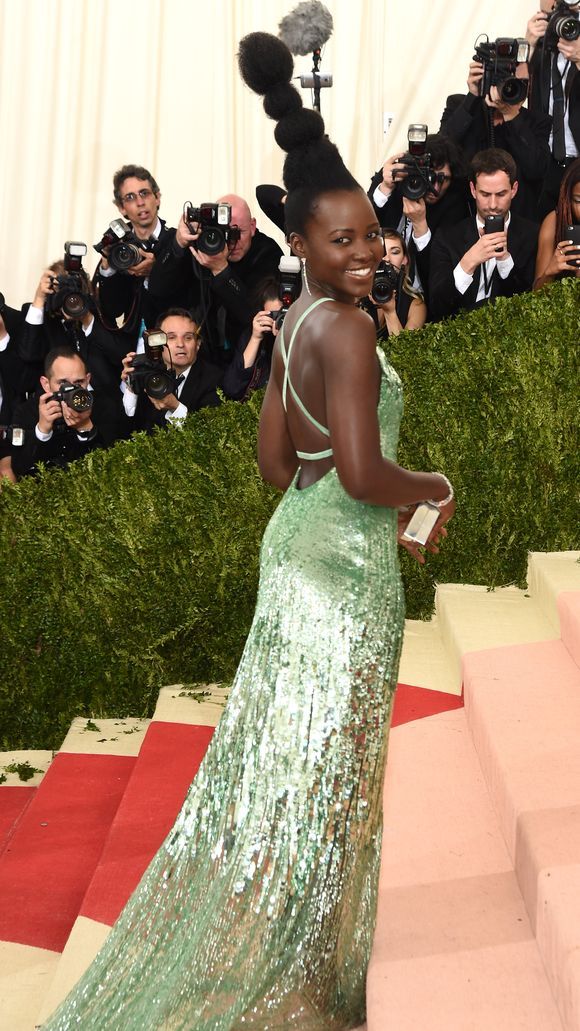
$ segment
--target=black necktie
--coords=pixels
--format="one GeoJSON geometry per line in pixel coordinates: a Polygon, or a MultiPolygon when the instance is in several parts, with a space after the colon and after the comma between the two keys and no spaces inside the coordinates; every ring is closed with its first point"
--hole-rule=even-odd
{"type": "Polygon", "coordinates": [[[564,161],[566,157],[566,153],[564,119],[565,110],[563,85],[562,78],[558,65],[558,54],[552,55],[552,76],[553,122],[553,137],[552,150],[555,161],[560,162],[564,161]]]}
{"type": "Polygon", "coordinates": [[[185,374],[181,374],[176,378],[173,392],[174,396],[178,397],[178,391],[181,385],[185,379],[185,374]]]}

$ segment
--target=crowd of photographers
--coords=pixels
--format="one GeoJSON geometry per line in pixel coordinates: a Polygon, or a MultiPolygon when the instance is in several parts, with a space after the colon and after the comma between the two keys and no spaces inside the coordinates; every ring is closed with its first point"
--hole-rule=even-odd
{"type": "MultiPolygon", "coordinates": [[[[272,347],[288,308],[300,291],[299,262],[258,229],[247,201],[232,194],[196,208],[188,201],[174,230],[159,217],[160,189],[153,175],[143,167],[127,164],[113,176],[113,198],[119,214],[95,246],[100,258],[92,282],[83,268],[86,244],[66,242],[64,257],[43,271],[31,303],[15,311],[0,297],[0,475],[12,480],[35,473],[39,465],[62,467],[95,448],[106,447],[136,431],[178,424],[193,410],[220,404],[220,396],[241,400],[268,381],[272,347]]],[[[407,151],[390,156],[372,179],[369,194],[384,234],[385,257],[377,272],[370,297],[360,300],[375,321],[378,336],[390,336],[486,304],[498,296],[513,296],[565,276],[580,276],[580,1],[541,0],[541,8],[528,22],[525,39],[478,37],[467,71],[467,93],[446,98],[438,133],[429,135],[425,124],[410,125],[407,151]]],[[[258,186],[257,203],[274,224],[284,231],[284,192],[276,186],[258,186]]]]}

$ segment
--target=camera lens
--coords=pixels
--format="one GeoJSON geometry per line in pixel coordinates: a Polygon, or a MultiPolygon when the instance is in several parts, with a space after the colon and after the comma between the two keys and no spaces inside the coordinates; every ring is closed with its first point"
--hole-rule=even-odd
{"type": "Polygon", "coordinates": [[[124,271],[132,267],[141,261],[141,256],[137,247],[131,243],[120,242],[110,247],[109,260],[111,266],[118,271],[124,271]]]}
{"type": "Polygon", "coordinates": [[[555,34],[561,39],[568,41],[574,41],[580,37],[580,19],[565,15],[557,19],[554,26],[555,34]]]}
{"type": "Polygon", "coordinates": [[[224,249],[226,242],[224,234],[219,228],[209,227],[203,230],[197,242],[197,249],[209,255],[214,255],[219,253],[224,249]]]}
{"type": "Polygon", "coordinates": [[[500,99],[505,103],[512,105],[518,104],[522,102],[526,99],[528,90],[528,84],[527,80],[518,79],[511,76],[504,80],[499,87],[499,91],[500,99]]]}
{"type": "Polygon", "coordinates": [[[86,297],[79,293],[68,293],[63,301],[62,308],[63,312],[71,318],[81,318],[89,310],[86,297]]]}
{"type": "Polygon", "coordinates": [[[145,391],[149,397],[157,399],[162,399],[174,390],[174,377],[169,373],[165,371],[161,371],[149,374],[146,378],[144,385],[145,391]]]}

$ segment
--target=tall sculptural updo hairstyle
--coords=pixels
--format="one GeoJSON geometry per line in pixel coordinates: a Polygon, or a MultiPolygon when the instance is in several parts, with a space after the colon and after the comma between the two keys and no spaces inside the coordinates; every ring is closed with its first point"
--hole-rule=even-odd
{"type": "Polygon", "coordinates": [[[324,133],[324,121],[318,112],[304,108],[300,94],[291,83],[294,67],[293,57],[284,43],[272,34],[256,32],[246,36],[240,41],[238,58],[241,77],[253,91],[264,97],[264,108],[268,116],[277,122],[274,134],[277,144],[288,153],[284,163],[283,178],[288,194],[285,206],[286,232],[303,234],[309,217],[314,213],[317,199],[321,194],[338,190],[356,191],[362,189],[345,166],[337,148],[324,133]]]}

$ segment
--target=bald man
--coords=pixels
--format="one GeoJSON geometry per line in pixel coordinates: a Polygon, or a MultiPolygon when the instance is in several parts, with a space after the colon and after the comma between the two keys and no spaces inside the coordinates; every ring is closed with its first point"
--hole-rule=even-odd
{"type": "Polygon", "coordinates": [[[227,366],[233,356],[236,342],[241,333],[250,325],[255,314],[254,293],[263,279],[276,274],[282,250],[274,241],[259,231],[246,200],[234,194],[225,194],[217,202],[231,204],[231,226],[238,227],[239,233],[216,254],[209,255],[195,247],[200,235],[199,231],[193,232],[182,215],[171,245],[154,265],[150,278],[149,287],[151,294],[160,299],[174,296],[177,290],[184,306],[204,312],[206,358],[222,366],[227,366]]]}

